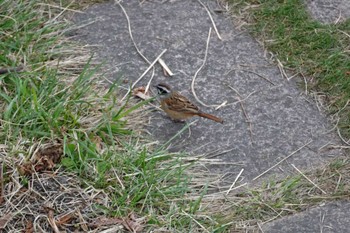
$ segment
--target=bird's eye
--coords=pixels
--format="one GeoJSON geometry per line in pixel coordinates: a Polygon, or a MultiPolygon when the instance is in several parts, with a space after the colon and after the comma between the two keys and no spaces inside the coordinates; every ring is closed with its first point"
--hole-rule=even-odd
{"type": "Polygon", "coordinates": [[[164,94],[167,92],[162,88],[159,87],[157,88],[158,94],[164,94]]]}

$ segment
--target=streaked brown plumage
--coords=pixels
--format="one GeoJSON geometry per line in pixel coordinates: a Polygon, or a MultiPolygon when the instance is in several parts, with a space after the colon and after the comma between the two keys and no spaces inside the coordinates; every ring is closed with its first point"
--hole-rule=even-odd
{"type": "Polygon", "coordinates": [[[202,112],[199,108],[189,101],[187,98],[176,91],[173,91],[167,84],[161,83],[155,86],[157,89],[161,97],[161,107],[172,119],[177,120],[185,120],[189,118],[194,116],[198,116],[212,120],[223,124],[223,120],[213,115],[202,112]]]}

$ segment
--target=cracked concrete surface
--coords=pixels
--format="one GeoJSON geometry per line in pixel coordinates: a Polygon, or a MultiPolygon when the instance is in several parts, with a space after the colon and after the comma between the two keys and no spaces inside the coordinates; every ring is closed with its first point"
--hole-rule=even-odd
{"type": "Polygon", "coordinates": [[[306,3],[307,8],[313,18],[323,23],[335,23],[342,22],[349,18],[350,16],[350,1],[348,0],[307,0],[306,3]]]}

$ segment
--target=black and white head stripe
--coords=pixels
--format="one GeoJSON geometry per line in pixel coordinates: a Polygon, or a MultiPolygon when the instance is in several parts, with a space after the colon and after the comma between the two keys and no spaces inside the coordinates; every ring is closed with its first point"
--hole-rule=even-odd
{"type": "Polygon", "coordinates": [[[157,89],[159,94],[167,94],[171,92],[171,90],[170,86],[167,86],[169,85],[162,83],[160,83],[154,87],[158,88],[157,89]]]}

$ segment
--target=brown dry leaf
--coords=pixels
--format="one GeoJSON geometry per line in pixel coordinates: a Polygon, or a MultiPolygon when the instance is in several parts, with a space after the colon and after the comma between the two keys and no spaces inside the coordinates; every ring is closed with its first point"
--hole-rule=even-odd
{"type": "Polygon", "coordinates": [[[143,230],[144,226],[144,218],[139,218],[137,219],[134,214],[135,213],[130,213],[127,218],[124,218],[124,222],[123,220],[122,224],[125,228],[131,232],[141,232],[143,230]]]}
{"type": "Polygon", "coordinates": [[[112,225],[120,224],[123,225],[124,228],[131,232],[140,232],[143,230],[144,226],[144,218],[136,218],[134,214],[132,213],[127,216],[128,217],[122,218],[115,217],[111,218],[104,218],[106,217],[99,218],[93,222],[88,225],[91,227],[98,227],[112,225]]]}
{"type": "Polygon", "coordinates": [[[93,144],[94,142],[96,146],[96,150],[100,153],[101,153],[103,148],[102,143],[102,138],[98,136],[95,136],[92,140],[93,144]]]}
{"type": "Polygon", "coordinates": [[[94,222],[90,223],[89,226],[94,227],[106,226],[111,225],[121,224],[123,223],[123,219],[115,217],[113,218],[100,217],[102,218],[97,218],[94,222]]]}
{"type": "Polygon", "coordinates": [[[75,212],[77,211],[73,211],[73,212],[68,213],[59,218],[55,222],[57,226],[60,226],[70,222],[75,219],[75,212]]]}
{"type": "Polygon", "coordinates": [[[13,217],[11,213],[9,213],[5,215],[0,218],[0,229],[4,229],[5,228],[7,224],[12,218],[13,217]]]}
{"type": "Polygon", "coordinates": [[[30,175],[35,172],[41,172],[53,169],[57,163],[59,163],[63,154],[63,148],[61,144],[54,144],[40,149],[34,156],[34,160],[30,161],[18,166],[18,170],[21,175],[30,175]]]}
{"type": "Polygon", "coordinates": [[[145,87],[136,87],[138,88],[134,88],[132,94],[133,92],[133,95],[138,97],[144,100],[145,100],[152,98],[147,94],[149,93],[145,93],[145,87]]]}
{"type": "Polygon", "coordinates": [[[53,161],[51,162],[53,163],[59,163],[63,154],[63,146],[60,144],[53,144],[51,145],[40,149],[35,156],[40,159],[41,158],[45,158],[46,156],[47,160],[53,161]]]}
{"type": "Polygon", "coordinates": [[[33,233],[34,232],[33,223],[32,221],[27,221],[24,233],[33,233]]]}
{"type": "Polygon", "coordinates": [[[33,167],[32,169],[32,164],[31,162],[27,162],[21,165],[17,165],[17,169],[19,173],[19,174],[24,175],[31,175],[34,171],[33,167]]]}

